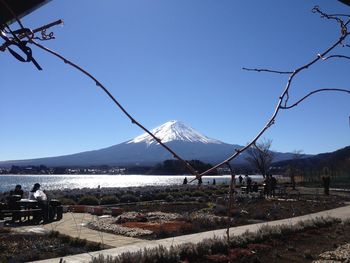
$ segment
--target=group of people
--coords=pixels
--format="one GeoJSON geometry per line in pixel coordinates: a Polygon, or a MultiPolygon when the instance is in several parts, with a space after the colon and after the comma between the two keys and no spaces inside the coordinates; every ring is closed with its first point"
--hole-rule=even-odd
{"type": "MultiPolygon", "coordinates": [[[[40,189],[41,185],[39,183],[35,183],[31,190],[30,191],[27,199],[41,201],[45,201],[47,200],[47,196],[45,192],[40,189]]],[[[15,186],[14,190],[11,190],[9,196],[18,196],[21,200],[24,196],[24,191],[22,190],[22,186],[18,184],[18,185],[15,186]]]]}
{"type": "MultiPolygon", "coordinates": [[[[270,174],[268,176],[267,174],[263,181],[263,186],[264,196],[268,197],[273,196],[275,196],[275,192],[277,184],[277,181],[275,177],[270,174]]],[[[246,193],[257,192],[259,191],[259,187],[257,182],[253,182],[250,176],[246,174],[244,179],[240,174],[238,178],[240,186],[244,185],[244,183],[246,187],[245,189],[246,193]]]]}
{"type": "Polygon", "coordinates": [[[263,183],[264,187],[264,195],[267,197],[275,196],[276,192],[277,181],[275,177],[270,174],[268,175],[266,175],[266,176],[263,183]]]}
{"type": "MultiPolygon", "coordinates": [[[[198,183],[199,186],[203,184],[202,178],[200,177],[199,176],[198,183]]],[[[184,185],[188,184],[188,180],[186,176],[183,181],[183,185],[184,185]]],[[[216,180],[214,179],[213,178],[212,185],[216,185],[216,180]]],[[[209,185],[209,182],[208,183],[209,185]]]]}
{"type": "Polygon", "coordinates": [[[259,189],[258,190],[258,186],[257,182],[253,182],[250,176],[246,174],[244,180],[243,178],[240,174],[239,177],[238,176],[240,186],[242,186],[244,183],[245,181],[246,187],[245,189],[246,193],[256,192],[257,193],[259,189]]]}
{"type": "MultiPolygon", "coordinates": [[[[42,211],[43,218],[44,222],[48,221],[48,217],[49,205],[47,196],[45,192],[39,188],[42,186],[38,183],[35,183],[31,190],[30,191],[28,197],[29,200],[33,200],[37,201],[37,207],[41,209],[42,211]]],[[[14,190],[11,190],[8,199],[8,205],[10,209],[19,209],[19,205],[18,201],[24,198],[24,191],[22,190],[22,186],[18,184],[18,185],[15,186],[14,190]]]]}

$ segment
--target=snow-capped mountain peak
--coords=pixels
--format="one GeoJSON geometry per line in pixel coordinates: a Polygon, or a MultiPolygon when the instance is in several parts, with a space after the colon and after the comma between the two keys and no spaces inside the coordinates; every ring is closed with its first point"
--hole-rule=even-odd
{"type": "MultiPolygon", "coordinates": [[[[155,135],[155,136],[161,140],[161,142],[166,143],[172,141],[180,141],[195,142],[199,142],[207,144],[211,143],[218,144],[223,143],[214,139],[209,138],[203,135],[196,131],[192,128],[179,121],[174,120],[165,123],[158,127],[150,131],[155,135]]],[[[133,143],[137,143],[144,142],[149,145],[154,143],[159,144],[149,134],[145,133],[141,135],[134,138],[134,139],[127,142],[128,144],[133,143]]]]}

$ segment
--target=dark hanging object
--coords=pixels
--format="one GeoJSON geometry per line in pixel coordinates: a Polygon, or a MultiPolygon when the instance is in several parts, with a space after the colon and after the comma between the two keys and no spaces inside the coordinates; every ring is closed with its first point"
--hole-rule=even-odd
{"type": "Polygon", "coordinates": [[[22,62],[32,62],[36,66],[38,70],[43,70],[40,66],[32,56],[32,51],[27,45],[28,42],[24,40],[21,40],[19,36],[25,34],[30,34],[31,32],[29,29],[23,28],[23,26],[19,19],[24,16],[51,0],[0,0],[0,29],[1,37],[5,42],[7,44],[7,48],[11,55],[17,59],[22,62]],[[8,25],[15,21],[19,22],[20,29],[16,31],[12,31],[8,25]],[[5,28],[12,37],[8,38],[6,34],[3,31],[5,28]],[[12,48],[15,46],[24,54],[20,54],[12,48]]]}
{"type": "Polygon", "coordinates": [[[349,6],[350,6],[350,0],[338,0],[341,2],[349,6]]]}
{"type": "Polygon", "coordinates": [[[50,1],[51,0],[1,0],[0,3],[0,25],[9,24],[15,21],[15,17],[14,17],[13,13],[19,18],[21,18],[26,15],[43,5],[50,1]],[[12,12],[5,6],[7,5],[12,11],[12,12]]]}

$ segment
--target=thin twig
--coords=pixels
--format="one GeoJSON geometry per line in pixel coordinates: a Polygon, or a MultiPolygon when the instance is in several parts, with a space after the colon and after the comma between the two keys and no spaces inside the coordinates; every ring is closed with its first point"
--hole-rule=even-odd
{"type": "Polygon", "coordinates": [[[264,154],[266,152],[264,150],[260,148],[260,146],[256,143],[258,142],[254,142],[252,146],[259,151],[259,152],[264,154]]]}
{"type": "Polygon", "coordinates": [[[282,106],[279,108],[284,109],[290,109],[297,106],[300,103],[306,99],[314,94],[322,92],[327,92],[331,91],[340,92],[349,93],[350,95],[350,90],[345,89],[329,88],[324,88],[326,89],[321,89],[315,90],[309,93],[299,100],[293,104],[289,106],[282,106]]]}
{"type": "Polygon", "coordinates": [[[346,14],[329,14],[329,16],[334,17],[346,17],[350,18],[350,15],[346,14]]]}
{"type": "Polygon", "coordinates": [[[291,74],[294,72],[290,71],[280,71],[267,69],[253,68],[248,68],[244,67],[241,69],[248,71],[264,72],[274,73],[281,74],[291,74]]]}
{"type": "MultiPolygon", "coordinates": [[[[340,24],[342,29],[343,29],[345,25],[344,26],[344,22],[343,20],[338,17],[340,16],[335,15],[327,14],[323,12],[319,9],[319,6],[315,6],[312,10],[313,13],[317,13],[320,14],[321,17],[324,18],[331,20],[335,20],[336,21],[340,24]]],[[[346,17],[348,17],[347,15],[346,17]]]]}
{"type": "MultiPolygon", "coordinates": [[[[321,59],[325,61],[326,60],[333,58],[340,58],[349,59],[350,61],[350,56],[340,55],[332,55],[325,57],[321,57],[321,59]]],[[[319,56],[321,56],[320,54],[319,56]]]]}

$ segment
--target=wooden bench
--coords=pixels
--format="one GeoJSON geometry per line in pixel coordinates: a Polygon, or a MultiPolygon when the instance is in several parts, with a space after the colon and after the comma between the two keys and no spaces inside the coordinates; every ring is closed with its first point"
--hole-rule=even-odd
{"type": "Polygon", "coordinates": [[[23,217],[28,219],[26,220],[30,220],[30,217],[32,217],[32,220],[39,222],[41,221],[42,217],[42,210],[38,208],[36,209],[31,209],[11,210],[1,210],[0,213],[0,219],[2,219],[6,217],[11,217],[11,221],[13,222],[17,221],[21,222],[23,217]]]}

